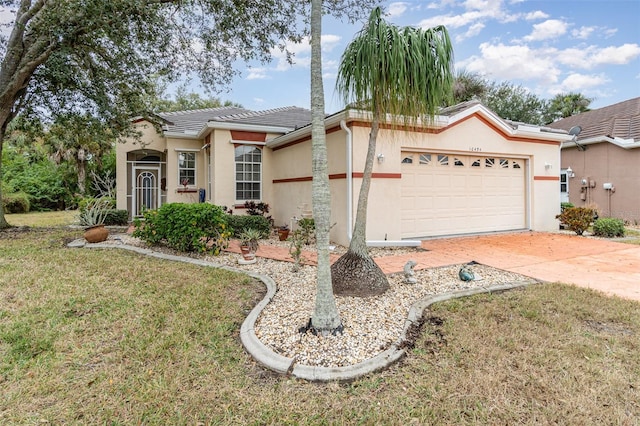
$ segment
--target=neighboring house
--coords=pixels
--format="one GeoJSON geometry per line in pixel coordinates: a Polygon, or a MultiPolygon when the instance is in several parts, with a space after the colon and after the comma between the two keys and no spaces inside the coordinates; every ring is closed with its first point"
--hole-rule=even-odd
{"type": "Polygon", "coordinates": [[[600,216],[619,218],[634,224],[640,223],[640,97],[579,114],[551,123],[549,127],[569,131],[570,129],[581,130],[575,139],[564,142],[561,148],[561,200],[572,203],[576,206],[596,206],[600,216]]]}
{"type": "MultiPolygon", "coordinates": [[[[560,166],[559,150],[561,142],[569,139],[565,131],[505,121],[478,102],[468,102],[442,110],[433,122],[405,130],[381,125],[368,208],[367,238],[371,241],[394,241],[442,236],[517,230],[557,230],[560,199],[557,190],[560,166]]],[[[311,207],[311,182],[312,178],[310,114],[308,110],[289,107],[257,112],[236,108],[228,108],[159,114],[166,121],[161,135],[147,122],[139,121],[134,124],[143,132],[142,143],[131,141],[117,146],[117,206],[138,217],[145,208],[155,208],[166,202],[197,202],[201,200],[232,208],[235,214],[241,214],[244,202],[250,200],[268,202],[276,225],[289,224],[311,207]]],[[[332,198],[331,240],[339,244],[348,244],[354,218],[367,148],[370,120],[366,112],[345,110],[326,118],[329,175],[332,198]]]]}

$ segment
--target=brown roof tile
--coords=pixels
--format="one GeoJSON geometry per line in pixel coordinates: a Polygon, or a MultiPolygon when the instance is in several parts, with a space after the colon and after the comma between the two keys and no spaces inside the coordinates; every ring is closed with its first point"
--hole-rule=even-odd
{"type": "Polygon", "coordinates": [[[577,139],[582,140],[600,137],[631,139],[635,141],[640,141],[640,97],[610,105],[609,106],[589,111],[559,120],[548,125],[548,127],[559,129],[568,130],[575,126],[581,126],[582,130],[577,139]]]}

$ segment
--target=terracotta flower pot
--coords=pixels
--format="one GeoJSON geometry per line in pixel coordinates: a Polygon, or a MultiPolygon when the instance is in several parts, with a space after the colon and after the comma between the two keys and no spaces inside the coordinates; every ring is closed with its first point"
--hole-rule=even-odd
{"type": "Polygon", "coordinates": [[[255,250],[252,250],[251,247],[242,245],[244,246],[240,247],[243,258],[247,261],[250,261],[255,259],[255,250]]]}
{"type": "Polygon", "coordinates": [[[92,243],[96,243],[105,241],[108,238],[109,232],[108,228],[107,230],[104,225],[95,225],[85,229],[84,237],[87,242],[92,243]]]}
{"type": "Polygon", "coordinates": [[[286,241],[289,235],[289,230],[287,229],[285,230],[278,230],[278,236],[280,241],[286,241]]]}

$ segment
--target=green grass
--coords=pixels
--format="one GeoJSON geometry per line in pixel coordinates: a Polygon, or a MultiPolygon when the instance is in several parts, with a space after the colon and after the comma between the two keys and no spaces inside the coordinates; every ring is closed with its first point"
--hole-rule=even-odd
{"type": "Polygon", "coordinates": [[[67,210],[65,211],[35,212],[16,214],[5,214],[5,218],[10,225],[15,226],[44,227],[49,227],[69,225],[76,223],[78,212],[75,210],[67,210]]]}
{"type": "Polygon", "coordinates": [[[458,299],[431,307],[421,334],[406,358],[389,369],[349,383],[317,384],[273,374],[260,368],[243,350],[239,338],[239,326],[264,291],[262,284],[244,276],[220,270],[144,257],[118,250],[68,249],[64,243],[80,236],[81,231],[31,229],[30,231],[0,231],[0,424],[218,425],[467,424],[517,424],[634,425],[640,422],[640,303],[607,297],[588,290],[558,284],[536,285],[523,290],[458,299]]]}

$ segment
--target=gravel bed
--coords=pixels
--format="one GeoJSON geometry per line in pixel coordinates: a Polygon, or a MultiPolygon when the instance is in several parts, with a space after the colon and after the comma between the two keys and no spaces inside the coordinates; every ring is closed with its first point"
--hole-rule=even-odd
{"type": "MultiPolygon", "coordinates": [[[[255,264],[238,265],[239,254],[225,252],[218,256],[203,256],[207,261],[270,276],[276,282],[278,289],[273,299],[262,312],[255,325],[256,336],[273,351],[307,366],[339,367],[356,364],[370,358],[387,349],[400,338],[409,309],[413,303],[430,295],[500,284],[532,281],[528,277],[478,264],[471,266],[472,272],[481,280],[466,282],[459,279],[458,272],[462,265],[415,270],[416,284],[404,284],[404,274],[389,274],[390,288],[384,295],[368,298],[336,297],[336,302],[344,329],[343,334],[334,336],[315,336],[311,333],[301,334],[298,329],[307,325],[314,309],[316,280],[316,267],[303,265],[298,272],[292,272],[292,263],[259,258],[255,264]]],[[[397,255],[416,252],[417,248],[371,248],[371,256],[397,255]]],[[[142,245],[135,239],[126,236],[122,242],[134,245],[142,245]]],[[[285,245],[277,240],[267,240],[260,244],[285,245]]],[[[346,249],[338,247],[333,252],[341,253],[346,249]]]]}

